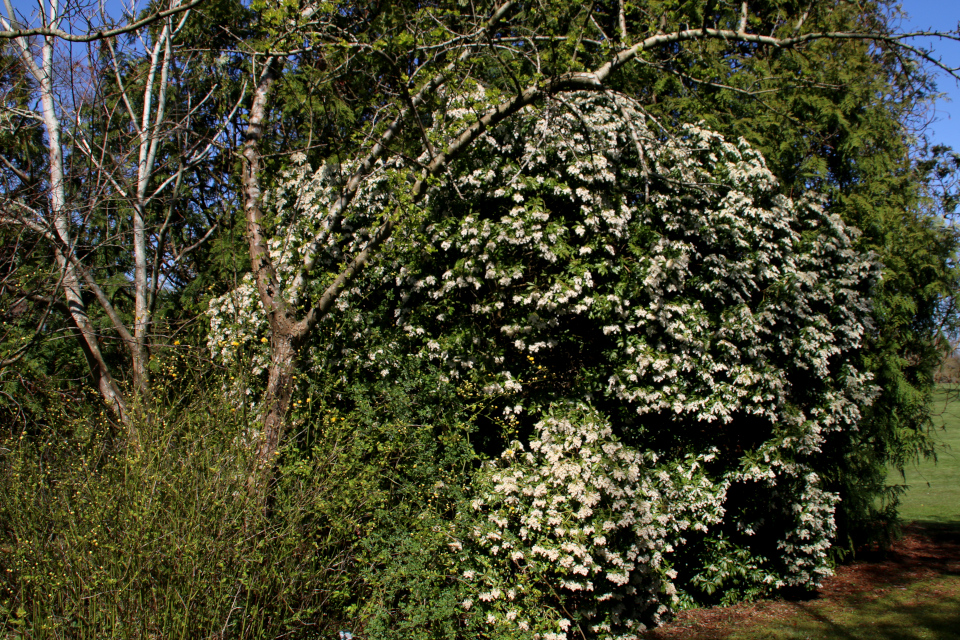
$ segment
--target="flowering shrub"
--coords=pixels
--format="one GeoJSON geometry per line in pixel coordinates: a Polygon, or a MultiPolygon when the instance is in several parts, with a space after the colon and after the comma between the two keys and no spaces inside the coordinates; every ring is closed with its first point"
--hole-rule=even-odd
{"type": "MultiPolygon", "coordinates": [[[[486,407],[488,429],[475,440],[481,450],[532,431],[528,445],[511,444],[496,469],[483,471],[476,487],[484,523],[473,538],[485,565],[467,569],[478,586],[463,605],[490,618],[490,632],[564,634],[563,620],[599,634],[630,634],[631,620],[655,620],[667,607],[717,597],[728,599],[786,586],[814,587],[831,571],[827,555],[835,530],[837,495],[820,481],[833,462],[822,454],[831,434],[854,431],[876,391],[854,356],[870,330],[868,298],[878,271],[873,259],[852,249],[857,230],[845,226],[814,193],[785,197],[757,151],[693,124],[668,133],[623,96],[572,94],[486,132],[416,209],[402,202],[399,187],[419,166],[399,156],[376,166],[342,221],[327,215],[339,194],[340,172],[331,164],[314,171],[299,157],[265,199],[276,223],[271,247],[285,287],[298,276],[306,246],[324,246],[312,269],[330,273],[368,239],[372,228],[387,215],[404,216],[374,264],[345,291],[303,359],[316,370],[347,371],[390,380],[398,351],[439,369],[441,382],[457,381],[466,402],[486,407]],[[567,462],[610,482],[602,487],[572,481],[567,462]],[[554,409],[584,400],[594,409],[554,409]],[[536,624],[526,611],[553,611],[536,624]],[[752,569],[736,572],[733,560],[752,569]]],[[[260,367],[266,365],[265,325],[252,287],[245,285],[211,305],[213,352],[224,357],[235,344],[248,345],[260,367]]],[[[443,148],[446,123],[467,119],[490,96],[480,88],[448,98],[447,118],[428,131],[437,148],[443,148]]],[[[326,284],[323,277],[304,296],[318,295],[326,284]]]]}
{"type": "Polygon", "coordinates": [[[478,551],[469,561],[478,568],[464,571],[464,578],[474,583],[477,596],[462,603],[486,620],[492,636],[515,637],[539,633],[541,638],[558,640],[588,633],[591,637],[624,638],[644,628],[641,619],[657,621],[678,598],[668,557],[687,531],[702,531],[721,521],[726,482],[714,483],[702,468],[714,455],[690,456],[679,462],[660,462],[656,453],[635,451],[619,442],[604,419],[588,406],[571,404],[557,407],[536,424],[536,438],[526,446],[517,441],[478,475],[472,508],[483,514],[471,536],[478,551]]]}

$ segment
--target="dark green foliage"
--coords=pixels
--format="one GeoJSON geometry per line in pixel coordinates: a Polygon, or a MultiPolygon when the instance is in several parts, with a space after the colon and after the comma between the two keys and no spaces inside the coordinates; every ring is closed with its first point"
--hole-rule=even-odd
{"type": "Polygon", "coordinates": [[[296,436],[281,453],[267,505],[247,484],[256,466],[247,442],[252,435],[251,417],[239,400],[229,400],[243,375],[225,376],[209,369],[185,346],[156,363],[157,406],[140,406],[143,449],[138,451],[111,438],[104,413],[90,415],[89,404],[54,394],[45,400],[46,421],[27,413],[28,428],[4,432],[0,446],[0,620],[0,629],[39,638],[166,637],[209,637],[225,631],[231,638],[326,637],[341,629],[363,630],[390,638],[421,631],[437,637],[454,637],[459,631],[453,538],[455,512],[462,501],[474,455],[469,444],[469,416],[454,387],[396,353],[397,371],[389,378],[317,376],[318,389],[305,381],[295,409],[296,436]]]}
{"type": "MultiPolygon", "coordinates": [[[[838,556],[863,544],[890,539],[900,487],[887,485],[887,465],[899,468],[932,450],[929,406],[941,332],[954,333],[957,325],[952,301],[960,282],[955,260],[958,234],[936,214],[953,209],[950,197],[951,154],[943,148],[916,155],[918,131],[914,128],[936,89],[916,58],[878,43],[822,41],[800,52],[743,47],[722,57],[715,42],[687,48],[623,79],[625,89],[650,96],[652,113],[674,122],[704,120],[707,126],[731,137],[742,136],[759,149],[787,192],[798,193],[811,188],[827,195],[829,209],[862,231],[857,248],[874,253],[883,268],[882,280],[872,295],[874,328],[856,366],[872,373],[881,391],[858,430],[832,440],[823,455],[822,476],[842,496],[838,508],[838,556]],[[664,69],[678,70],[683,76],[662,73],[664,69]]],[[[801,31],[866,29],[888,33],[896,17],[890,2],[852,3],[837,1],[812,5],[801,31]]],[[[763,32],[790,33],[796,28],[795,17],[808,8],[792,2],[750,4],[751,27],[763,32]]],[[[733,9],[718,16],[718,24],[735,25],[733,9]]]]}
{"type": "Polygon", "coordinates": [[[734,544],[725,535],[721,534],[705,539],[700,556],[686,561],[685,565],[688,571],[692,570],[686,587],[681,595],[680,608],[703,606],[706,603],[715,602],[723,606],[741,602],[750,602],[767,595],[772,591],[771,583],[775,581],[776,576],[762,566],[762,560],[754,556],[748,548],[734,544]]]}
{"type": "MultiPolygon", "coordinates": [[[[328,435],[314,431],[322,412],[333,412],[353,432],[354,446],[350,454],[365,476],[375,478],[375,483],[364,488],[364,493],[377,496],[362,520],[355,570],[358,582],[345,609],[355,633],[360,625],[369,637],[398,639],[414,637],[447,638],[462,637],[462,595],[458,577],[458,554],[451,544],[462,537],[463,523],[456,520],[469,496],[468,487],[476,457],[471,442],[473,415],[477,409],[462,388],[446,380],[441,371],[406,352],[407,340],[396,332],[371,324],[363,334],[364,353],[360,359],[318,358],[303,379],[295,405],[293,426],[301,443],[316,442],[314,454],[330,445],[328,435]],[[379,354],[374,365],[367,353],[379,354]],[[318,399],[324,404],[307,411],[318,399]]],[[[353,345],[328,335],[328,345],[339,351],[353,345]]]]}

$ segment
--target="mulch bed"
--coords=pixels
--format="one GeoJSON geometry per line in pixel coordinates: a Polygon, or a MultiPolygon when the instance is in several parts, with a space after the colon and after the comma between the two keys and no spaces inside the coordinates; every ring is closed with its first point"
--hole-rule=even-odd
{"type": "MultiPolygon", "coordinates": [[[[877,552],[865,554],[860,561],[839,567],[835,576],[828,578],[818,592],[803,602],[809,603],[834,603],[841,606],[865,602],[879,597],[890,590],[940,575],[960,575],[960,527],[955,525],[915,524],[905,526],[903,539],[897,540],[885,554],[877,552]]],[[[723,640],[728,634],[749,624],[766,622],[791,616],[797,610],[798,600],[778,599],[724,607],[683,611],[669,623],[646,633],[643,638],[654,640],[723,640]]]]}

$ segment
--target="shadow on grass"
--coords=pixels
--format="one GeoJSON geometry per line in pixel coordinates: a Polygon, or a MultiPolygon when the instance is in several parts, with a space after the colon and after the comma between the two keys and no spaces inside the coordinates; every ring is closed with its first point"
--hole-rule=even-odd
{"type": "Polygon", "coordinates": [[[677,640],[960,640],[960,520],[929,519],[904,525],[904,536],[885,552],[877,550],[860,554],[856,563],[837,568],[837,577],[827,580],[819,592],[783,594],[781,599],[731,607],[684,612],[682,621],[648,633],[643,637],[677,640]]]}
{"type": "Polygon", "coordinates": [[[825,640],[881,640],[960,639],[960,581],[953,579],[942,585],[929,581],[886,594],[868,603],[824,607],[811,603],[794,603],[795,617],[771,628],[771,633],[764,637],[788,640],[803,638],[819,638],[825,640]]]}
{"type": "Polygon", "coordinates": [[[789,601],[793,614],[766,628],[756,637],[783,640],[818,638],[825,640],[881,640],[960,639],[960,521],[933,518],[904,525],[904,540],[889,552],[850,568],[845,588],[825,591],[811,598],[799,598],[789,601]]]}
{"type": "Polygon", "coordinates": [[[945,540],[953,539],[960,543],[960,520],[953,518],[947,518],[931,517],[920,520],[916,520],[906,525],[906,528],[915,528],[929,535],[938,537],[945,540]]]}

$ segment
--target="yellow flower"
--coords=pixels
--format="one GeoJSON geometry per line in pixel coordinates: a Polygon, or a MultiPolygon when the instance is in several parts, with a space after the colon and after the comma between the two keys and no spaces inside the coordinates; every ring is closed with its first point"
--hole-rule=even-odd
{"type": "Polygon", "coordinates": [[[268,343],[269,341],[267,337],[263,337],[262,339],[261,337],[261,342],[264,343],[268,343]]]}
{"type": "Polygon", "coordinates": [[[239,342],[235,341],[233,341],[231,342],[232,346],[239,346],[239,342]]]}
{"type": "Polygon", "coordinates": [[[180,345],[180,341],[179,340],[175,340],[173,344],[176,346],[178,346],[180,345]]]}

